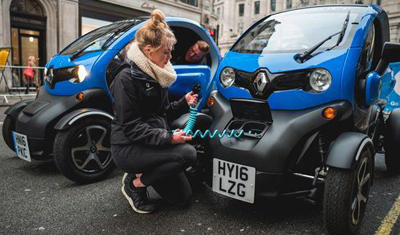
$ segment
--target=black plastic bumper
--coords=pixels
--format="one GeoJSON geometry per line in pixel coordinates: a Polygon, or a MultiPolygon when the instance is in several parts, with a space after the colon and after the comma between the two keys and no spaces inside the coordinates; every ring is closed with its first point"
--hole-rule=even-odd
{"type": "MultiPolygon", "coordinates": [[[[218,138],[210,139],[209,143],[211,158],[217,158],[222,160],[256,168],[256,196],[276,196],[283,187],[282,183],[285,177],[291,170],[289,167],[289,160],[300,156],[300,152],[295,147],[304,142],[312,134],[317,132],[325,125],[331,122],[335,122],[347,119],[351,116],[352,110],[351,105],[345,101],[338,101],[310,109],[302,110],[271,110],[273,123],[264,123],[265,130],[258,138],[249,136],[242,136],[239,138],[218,138]],[[323,117],[323,110],[328,107],[333,107],[337,109],[337,115],[333,120],[329,120],[323,117]]],[[[232,123],[233,117],[230,102],[223,97],[218,93],[214,92],[211,94],[215,100],[215,104],[209,109],[214,121],[210,129],[222,131],[232,123]]],[[[243,119],[243,123],[253,121],[243,119]]]]}

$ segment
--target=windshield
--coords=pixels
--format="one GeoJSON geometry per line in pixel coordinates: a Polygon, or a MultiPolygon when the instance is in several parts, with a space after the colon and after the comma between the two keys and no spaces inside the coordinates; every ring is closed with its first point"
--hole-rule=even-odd
{"type": "Polygon", "coordinates": [[[59,53],[62,55],[70,55],[78,52],[83,49],[85,49],[81,52],[90,52],[95,51],[104,50],[123,34],[135,25],[136,25],[144,20],[137,19],[135,20],[123,21],[114,23],[106,26],[101,27],[90,32],[84,35],[71,44],[59,53]]]}
{"type": "MultiPolygon", "coordinates": [[[[232,51],[242,53],[255,53],[259,54],[263,53],[280,52],[301,52],[309,49],[331,35],[340,31],[349,10],[350,12],[349,24],[343,39],[340,45],[346,43],[350,31],[353,27],[355,22],[359,22],[361,15],[365,10],[365,7],[316,7],[286,12],[270,16],[256,25],[249,31],[233,46],[232,51]]],[[[335,45],[339,35],[335,35],[320,48],[329,48],[335,45]]]]}

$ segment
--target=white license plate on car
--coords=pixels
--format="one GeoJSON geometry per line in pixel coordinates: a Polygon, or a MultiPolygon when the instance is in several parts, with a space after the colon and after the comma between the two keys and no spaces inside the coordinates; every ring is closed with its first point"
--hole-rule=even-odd
{"type": "Polygon", "coordinates": [[[213,182],[212,187],[213,191],[223,195],[250,203],[254,203],[255,185],[256,168],[225,161],[219,159],[213,158],[213,182]]]}
{"type": "Polygon", "coordinates": [[[12,134],[14,142],[15,151],[18,157],[24,160],[31,162],[31,158],[29,148],[28,139],[26,135],[20,134],[16,132],[12,132],[12,134]]]}

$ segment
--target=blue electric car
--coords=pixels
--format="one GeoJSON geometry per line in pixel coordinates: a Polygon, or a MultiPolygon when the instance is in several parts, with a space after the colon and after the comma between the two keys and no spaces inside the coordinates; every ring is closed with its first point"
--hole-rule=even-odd
{"type": "Polygon", "coordinates": [[[360,227],[368,200],[374,172],[374,155],[382,144],[384,148],[387,168],[390,173],[400,173],[400,111],[394,110],[386,118],[383,112],[386,105],[386,99],[379,99],[382,83],[381,78],[390,63],[400,61],[400,44],[389,43],[389,27],[387,13],[378,6],[348,5],[336,5],[296,9],[270,15],[255,23],[235,42],[223,59],[216,74],[216,91],[212,91],[208,102],[213,120],[211,131],[235,130],[245,132],[240,138],[209,138],[209,159],[206,169],[214,192],[247,202],[253,203],[263,197],[296,197],[323,204],[325,225],[330,234],[355,234],[360,227]]]}
{"type": "MultiPolygon", "coordinates": [[[[84,35],[73,42],[50,60],[46,65],[45,78],[45,85],[40,88],[35,100],[22,101],[9,108],[3,126],[3,136],[8,146],[17,153],[18,157],[28,161],[45,159],[53,156],[58,168],[67,178],[80,183],[87,183],[97,181],[106,177],[113,168],[113,163],[110,153],[110,124],[113,117],[111,98],[109,87],[115,75],[121,67],[126,55],[126,47],[132,40],[136,31],[141,27],[146,18],[139,18],[131,20],[117,22],[97,29],[84,35]]],[[[180,98],[195,87],[199,90],[199,100],[197,108],[201,110],[207,99],[212,87],[212,79],[220,62],[220,55],[217,47],[207,31],[196,22],[190,20],[177,18],[167,18],[166,21],[174,32],[178,42],[173,53],[173,58],[184,52],[199,39],[203,40],[210,45],[210,50],[207,56],[207,65],[173,65],[179,77],[176,82],[169,88],[170,100],[180,98]]]]}

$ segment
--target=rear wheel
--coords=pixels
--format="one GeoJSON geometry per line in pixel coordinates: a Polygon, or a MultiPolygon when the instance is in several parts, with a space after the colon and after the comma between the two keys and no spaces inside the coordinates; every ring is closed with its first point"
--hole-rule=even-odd
{"type": "Polygon", "coordinates": [[[78,183],[89,183],[98,181],[104,179],[112,170],[114,165],[112,159],[110,151],[110,121],[103,118],[97,118],[89,117],[77,123],[67,130],[58,132],[56,136],[53,148],[55,161],[58,168],[66,177],[78,183]]]}
{"type": "Polygon", "coordinates": [[[365,146],[361,153],[357,164],[353,169],[349,170],[330,168],[327,175],[325,183],[324,202],[324,221],[329,234],[347,235],[348,234],[356,234],[360,227],[364,214],[368,200],[372,179],[372,173],[373,169],[372,156],[371,151],[365,146]]]}
{"type": "Polygon", "coordinates": [[[4,120],[3,124],[2,131],[3,138],[5,142],[10,149],[14,151],[14,144],[12,136],[12,131],[16,130],[15,129],[15,120],[9,115],[7,115],[4,120]]]}
{"type": "Polygon", "coordinates": [[[385,162],[387,169],[388,173],[398,175],[396,174],[400,174],[400,116],[398,112],[393,111],[386,123],[385,130],[384,140],[385,158],[385,162]]]}

